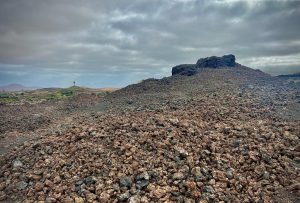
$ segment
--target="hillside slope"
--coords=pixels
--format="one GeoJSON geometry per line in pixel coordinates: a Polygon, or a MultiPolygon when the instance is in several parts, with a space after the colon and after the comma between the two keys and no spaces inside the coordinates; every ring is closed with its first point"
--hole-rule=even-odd
{"type": "MultiPolygon", "coordinates": [[[[158,80],[149,79],[116,91],[105,96],[101,102],[91,108],[92,112],[81,112],[61,132],[59,128],[45,133],[39,139],[27,142],[11,151],[0,158],[0,201],[16,201],[33,202],[37,201],[56,202],[127,202],[132,203],[163,202],[182,202],[186,203],[207,202],[300,202],[299,170],[300,122],[294,114],[288,116],[283,114],[299,107],[299,86],[250,68],[235,64],[231,67],[208,67],[197,69],[196,73],[186,75],[178,74],[158,80]]],[[[212,57],[219,63],[221,57],[212,57]]],[[[205,61],[205,64],[217,64],[205,61]]]]}

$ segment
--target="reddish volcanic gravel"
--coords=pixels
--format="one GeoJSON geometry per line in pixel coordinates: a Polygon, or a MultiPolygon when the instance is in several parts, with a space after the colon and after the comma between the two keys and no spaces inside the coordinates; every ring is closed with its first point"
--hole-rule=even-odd
{"type": "Polygon", "coordinates": [[[60,125],[44,132],[39,139],[28,141],[4,154],[0,160],[0,200],[16,202],[128,202],[132,203],[165,202],[203,203],[208,202],[299,202],[300,192],[299,168],[300,164],[300,121],[295,114],[284,115],[285,108],[291,110],[299,108],[297,97],[299,90],[298,86],[280,85],[282,81],[273,79],[267,75],[262,75],[263,80],[251,77],[251,73],[261,75],[257,72],[240,73],[232,76],[231,70],[215,72],[209,70],[199,75],[188,77],[173,77],[160,80],[148,80],[115,92],[107,96],[104,101],[86,111],[79,111],[64,130],[60,131],[60,125]],[[204,79],[211,74],[215,76],[204,79]],[[236,79],[244,76],[242,80],[236,79]]]}

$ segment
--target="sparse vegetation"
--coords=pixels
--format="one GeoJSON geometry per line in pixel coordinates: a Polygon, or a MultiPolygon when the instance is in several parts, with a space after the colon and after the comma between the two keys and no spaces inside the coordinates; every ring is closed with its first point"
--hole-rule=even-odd
{"type": "Polygon", "coordinates": [[[111,92],[113,89],[109,91],[110,90],[104,89],[105,90],[99,89],[93,89],[80,87],[76,86],[71,86],[73,87],[65,88],[52,88],[42,89],[31,91],[26,91],[18,93],[12,92],[1,92],[0,95],[0,103],[4,103],[27,102],[37,102],[57,100],[62,100],[74,97],[75,96],[82,93],[93,94],[95,97],[96,95],[100,96],[104,94],[107,94],[107,92],[111,92]]]}

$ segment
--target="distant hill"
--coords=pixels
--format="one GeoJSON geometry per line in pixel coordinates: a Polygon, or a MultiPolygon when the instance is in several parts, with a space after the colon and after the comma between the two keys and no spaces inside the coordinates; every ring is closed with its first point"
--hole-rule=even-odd
{"type": "Polygon", "coordinates": [[[1,86],[0,87],[0,91],[11,92],[17,91],[32,90],[38,89],[40,87],[30,87],[24,86],[20,84],[7,84],[9,85],[1,86]]]}
{"type": "Polygon", "coordinates": [[[279,75],[276,77],[285,78],[300,78],[300,72],[297,73],[284,75],[279,75]]]}

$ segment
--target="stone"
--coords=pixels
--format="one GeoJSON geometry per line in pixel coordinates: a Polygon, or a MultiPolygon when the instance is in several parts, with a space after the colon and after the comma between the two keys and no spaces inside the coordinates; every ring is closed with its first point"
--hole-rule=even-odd
{"type": "Polygon", "coordinates": [[[149,180],[150,178],[150,176],[148,172],[146,171],[142,173],[138,175],[137,175],[135,179],[138,180],[149,180]]]}
{"type": "Polygon", "coordinates": [[[37,182],[35,186],[35,190],[38,191],[42,191],[44,187],[44,184],[41,182],[37,182]]]}
{"type": "Polygon", "coordinates": [[[84,199],[80,197],[75,197],[74,199],[75,203],[84,203],[84,199]]]}
{"type": "Polygon", "coordinates": [[[170,123],[174,125],[178,125],[179,121],[177,118],[171,118],[173,119],[169,119],[170,123]]]}
{"type": "Polygon", "coordinates": [[[184,178],[184,174],[180,172],[176,172],[178,173],[174,173],[172,177],[174,181],[175,180],[180,180],[184,178]]]}
{"type": "Polygon", "coordinates": [[[7,197],[4,191],[0,191],[0,201],[2,201],[6,200],[7,197]]]}
{"type": "Polygon", "coordinates": [[[271,156],[270,156],[266,153],[262,153],[261,156],[263,161],[264,161],[269,164],[273,161],[272,160],[271,156]]]}
{"type": "Polygon", "coordinates": [[[195,203],[195,200],[190,198],[184,198],[184,203],[195,203]]]}
{"type": "Polygon", "coordinates": [[[191,172],[195,179],[195,180],[200,181],[202,181],[206,179],[206,177],[202,174],[201,169],[200,167],[196,167],[192,168],[191,172]]]}
{"type": "Polygon", "coordinates": [[[216,180],[224,182],[226,181],[226,177],[223,171],[216,170],[213,172],[213,176],[216,180]]]}
{"type": "Polygon", "coordinates": [[[126,201],[130,198],[130,194],[128,190],[127,192],[121,194],[118,198],[118,200],[122,202],[126,201]]]}
{"type": "Polygon", "coordinates": [[[60,176],[56,176],[53,181],[54,184],[60,183],[61,181],[61,180],[60,176]]]}
{"type": "Polygon", "coordinates": [[[232,144],[234,146],[232,147],[238,148],[240,146],[241,140],[239,139],[235,139],[232,144]]]}
{"type": "Polygon", "coordinates": [[[210,185],[215,185],[216,182],[215,179],[211,179],[208,183],[210,185]]]}
{"type": "Polygon", "coordinates": [[[97,196],[93,193],[89,192],[88,191],[85,195],[87,202],[92,202],[97,199],[97,196]]]}
{"type": "Polygon", "coordinates": [[[156,187],[152,192],[154,197],[158,199],[159,199],[165,196],[166,194],[166,190],[165,190],[161,187],[156,187]]]}
{"type": "Polygon", "coordinates": [[[95,184],[97,180],[96,179],[95,177],[90,176],[84,179],[84,183],[87,185],[95,184]]]}
{"type": "Polygon", "coordinates": [[[182,159],[186,158],[189,154],[185,149],[181,148],[177,148],[176,150],[178,153],[181,159],[182,159]]]}
{"type": "Polygon", "coordinates": [[[268,171],[264,171],[263,176],[264,179],[269,179],[270,177],[270,173],[268,171]]]}
{"type": "Polygon", "coordinates": [[[258,165],[260,166],[256,166],[254,170],[256,174],[260,177],[263,176],[264,172],[265,174],[266,169],[264,165],[258,165]]]}
{"type": "Polygon", "coordinates": [[[120,178],[119,183],[121,187],[125,187],[130,188],[132,187],[132,182],[131,178],[127,176],[124,176],[120,178]]]}
{"type": "Polygon", "coordinates": [[[23,166],[23,164],[20,160],[16,160],[14,161],[13,162],[13,168],[18,168],[23,166]]]}
{"type": "Polygon", "coordinates": [[[110,193],[109,195],[108,191],[104,191],[100,194],[99,199],[100,202],[106,202],[104,203],[109,202],[110,197],[110,193]]]}
{"type": "Polygon", "coordinates": [[[28,183],[24,181],[21,181],[17,183],[16,186],[19,190],[24,190],[28,185],[28,183]]]}
{"type": "Polygon", "coordinates": [[[203,191],[207,193],[214,193],[215,192],[213,187],[211,186],[204,186],[203,191]]]}
{"type": "Polygon", "coordinates": [[[234,171],[230,168],[228,169],[227,169],[225,174],[228,179],[232,179],[234,177],[233,172],[234,171]]]}
{"type": "Polygon", "coordinates": [[[138,196],[136,195],[131,197],[130,197],[128,201],[128,203],[140,203],[141,202],[140,199],[142,199],[138,196]]]}
{"type": "Polygon", "coordinates": [[[4,190],[6,186],[6,182],[1,182],[0,185],[0,191],[3,191],[4,190]]]}
{"type": "Polygon", "coordinates": [[[74,200],[70,197],[66,197],[64,198],[63,198],[61,202],[64,203],[74,203],[74,200]]]}
{"type": "Polygon", "coordinates": [[[45,183],[45,186],[49,187],[53,187],[54,183],[53,185],[53,182],[48,179],[46,179],[44,183],[45,183]]]}
{"type": "Polygon", "coordinates": [[[137,187],[138,189],[142,189],[146,188],[149,184],[149,180],[143,179],[144,180],[140,180],[136,182],[137,187]]]}

